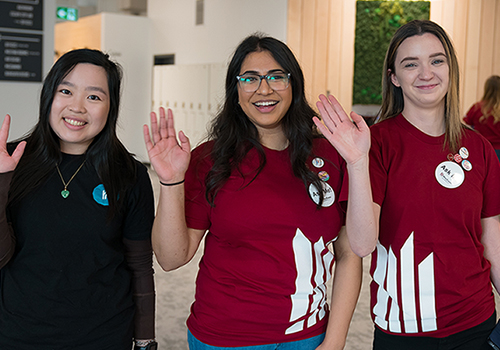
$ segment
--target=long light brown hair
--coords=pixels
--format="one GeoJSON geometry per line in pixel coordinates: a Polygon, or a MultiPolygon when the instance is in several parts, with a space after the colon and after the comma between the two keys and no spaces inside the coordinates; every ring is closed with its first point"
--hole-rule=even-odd
{"type": "Polygon", "coordinates": [[[395,72],[395,62],[397,51],[402,42],[408,38],[417,35],[421,35],[429,33],[437,37],[443,45],[449,66],[449,82],[448,91],[445,97],[445,139],[443,147],[447,147],[452,151],[458,150],[464,126],[461,121],[461,116],[459,104],[459,69],[457,57],[452,43],[444,29],[434,22],[427,20],[413,20],[404,25],[397,30],[390,42],[386,55],[384,63],[382,82],[382,104],[379,117],[378,122],[398,115],[404,110],[404,101],[402,89],[394,85],[391,80],[391,74],[395,72]]]}
{"type": "Polygon", "coordinates": [[[484,94],[482,98],[483,104],[481,110],[483,115],[480,119],[480,121],[486,120],[490,116],[492,116],[494,120],[494,124],[500,121],[500,76],[493,75],[486,80],[484,88],[484,94]]]}

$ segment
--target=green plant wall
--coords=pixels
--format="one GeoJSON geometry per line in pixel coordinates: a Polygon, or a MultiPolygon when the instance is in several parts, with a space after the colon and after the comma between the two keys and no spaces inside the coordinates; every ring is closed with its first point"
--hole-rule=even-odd
{"type": "Polygon", "coordinates": [[[429,19],[430,1],[375,1],[365,0],[356,2],[357,11],[356,17],[354,79],[353,86],[353,104],[381,104],[381,85],[383,61],[391,38],[399,27],[414,19],[429,19]]]}

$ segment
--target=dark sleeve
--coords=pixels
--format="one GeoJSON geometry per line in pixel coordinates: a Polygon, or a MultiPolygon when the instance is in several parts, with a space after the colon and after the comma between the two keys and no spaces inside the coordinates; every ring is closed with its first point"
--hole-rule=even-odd
{"type": "Polygon", "coordinates": [[[4,267],[9,261],[14,254],[15,246],[15,238],[14,233],[10,224],[7,219],[6,211],[10,182],[12,178],[13,172],[6,173],[1,173],[0,176],[0,268],[4,267]]]}
{"type": "Polygon", "coordinates": [[[136,309],[134,339],[151,339],[155,337],[155,291],[153,275],[153,264],[151,238],[151,234],[154,217],[154,201],[153,192],[149,175],[146,167],[138,162],[137,175],[137,181],[134,187],[129,193],[127,210],[124,224],[123,239],[127,263],[132,274],[133,294],[136,309]]]}
{"type": "Polygon", "coordinates": [[[134,339],[151,339],[155,338],[155,291],[153,275],[154,271],[153,269],[152,250],[151,240],[141,241],[134,241],[124,238],[123,240],[125,248],[127,263],[132,273],[133,295],[136,311],[134,320],[135,324],[134,339]]]}

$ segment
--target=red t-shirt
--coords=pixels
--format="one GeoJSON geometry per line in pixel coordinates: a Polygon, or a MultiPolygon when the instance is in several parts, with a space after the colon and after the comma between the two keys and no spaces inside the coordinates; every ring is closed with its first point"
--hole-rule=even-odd
{"type": "Polygon", "coordinates": [[[372,257],[371,307],[374,323],[383,331],[397,335],[445,337],[480,324],[493,314],[495,307],[490,280],[490,264],[483,255],[481,218],[491,217],[500,214],[500,165],[489,142],[480,135],[467,129],[461,141],[460,150],[456,155],[442,149],[445,136],[433,137],[423,133],[408,122],[401,114],[375,125],[371,128],[372,142],[370,157],[370,171],[374,201],[381,206],[379,243],[372,257]]]}
{"type": "Polygon", "coordinates": [[[500,150],[500,122],[494,123],[494,119],[491,115],[481,120],[480,119],[483,115],[482,110],[483,102],[478,102],[471,107],[463,121],[468,125],[472,127],[482,135],[493,145],[494,149],[500,150]]]}
{"type": "Polygon", "coordinates": [[[345,218],[338,200],[342,191],[348,190],[344,183],[345,166],[342,159],[330,144],[323,138],[314,141],[314,157],[308,160],[309,167],[322,175],[328,186],[326,204],[332,204],[318,210],[303,182],[293,175],[287,150],[277,151],[265,148],[266,164],[259,175],[253,180],[259,162],[256,150],[251,150],[238,171],[233,171],[229,179],[216,196],[215,207],[210,207],[205,199],[204,177],[213,164],[209,157],[201,158],[204,148],[210,150],[212,143],[203,144],[193,151],[191,164],[186,175],[186,216],[188,228],[209,230],[205,242],[205,250],[199,268],[196,284],[196,295],[187,324],[194,336],[202,342],[215,346],[234,347],[286,342],[305,339],[325,332],[328,315],[326,283],[330,276],[334,258],[326,246],[336,238],[345,218]]]}

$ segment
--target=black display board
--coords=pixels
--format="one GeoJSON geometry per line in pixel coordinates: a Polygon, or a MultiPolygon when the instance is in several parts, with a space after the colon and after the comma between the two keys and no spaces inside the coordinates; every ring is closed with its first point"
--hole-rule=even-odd
{"type": "Polygon", "coordinates": [[[0,26],[6,28],[26,29],[35,30],[43,30],[43,0],[20,0],[16,1],[12,0],[0,0],[0,26]]]}
{"type": "Polygon", "coordinates": [[[0,80],[7,81],[21,81],[42,82],[43,35],[43,0],[0,0],[0,80]]]}

